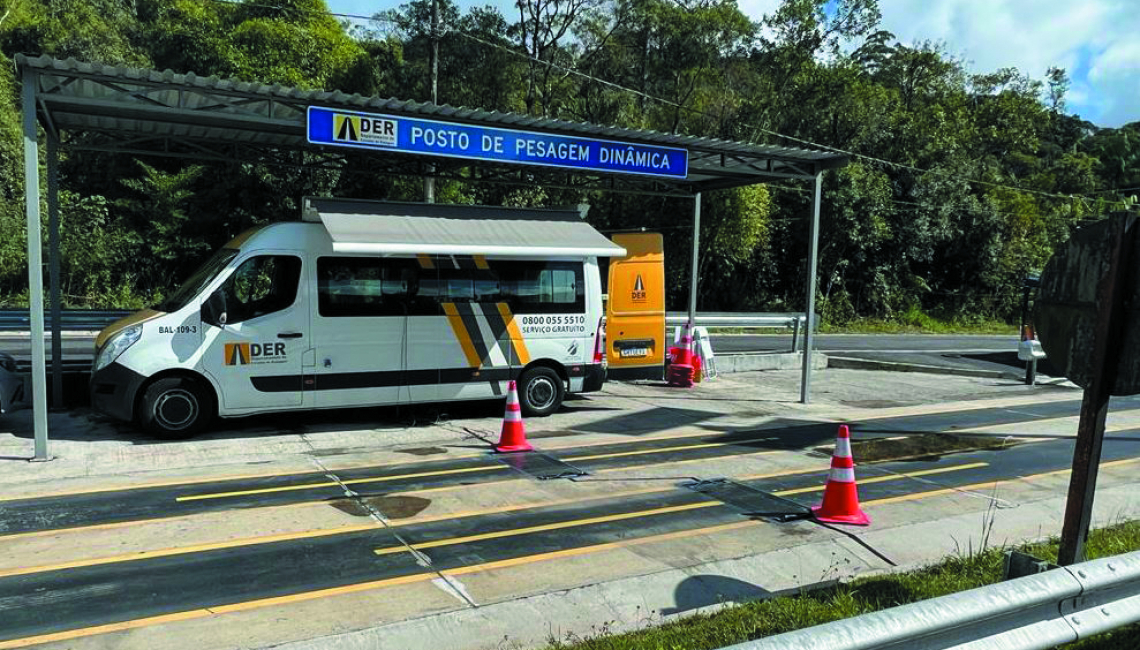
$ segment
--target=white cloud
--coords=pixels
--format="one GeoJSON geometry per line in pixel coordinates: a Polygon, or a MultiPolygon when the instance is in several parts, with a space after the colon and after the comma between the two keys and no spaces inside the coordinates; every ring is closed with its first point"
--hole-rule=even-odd
{"type": "MultiPolygon", "coordinates": [[[[927,40],[943,42],[950,53],[962,58],[973,72],[988,72],[1007,66],[1041,80],[1050,66],[1066,68],[1073,81],[1068,97],[1069,110],[1102,126],[1116,126],[1140,119],[1140,41],[1133,40],[1140,29],[1140,14],[1135,0],[916,0],[878,0],[883,17],[882,26],[906,44],[927,40]]],[[[333,11],[367,14],[398,6],[407,0],[326,0],[333,11]]],[[[782,0],[737,0],[741,11],[755,22],[775,10],[782,0]]],[[[493,4],[509,16],[514,0],[456,0],[461,8],[493,4]]]]}
{"type": "Polygon", "coordinates": [[[1140,26],[1140,17],[1133,0],[1082,0],[1078,2],[1055,0],[880,0],[884,28],[894,33],[904,43],[928,40],[944,42],[948,51],[963,58],[972,72],[987,72],[1003,67],[1015,67],[1035,78],[1042,78],[1051,65],[1065,68],[1074,80],[1069,99],[1069,109],[1101,125],[1114,126],[1140,119],[1140,50],[1133,42],[1134,34],[1140,26]]]}

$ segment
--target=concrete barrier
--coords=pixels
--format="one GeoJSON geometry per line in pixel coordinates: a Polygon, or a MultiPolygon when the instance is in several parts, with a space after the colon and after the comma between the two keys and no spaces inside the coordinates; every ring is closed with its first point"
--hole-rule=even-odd
{"type": "MultiPolygon", "coordinates": [[[[802,368],[803,352],[790,353],[784,353],[752,353],[724,355],[715,357],[717,371],[721,373],[727,373],[772,370],[789,370],[802,368]]],[[[823,369],[828,367],[828,357],[824,354],[816,352],[812,356],[812,369],[823,369]]]]}

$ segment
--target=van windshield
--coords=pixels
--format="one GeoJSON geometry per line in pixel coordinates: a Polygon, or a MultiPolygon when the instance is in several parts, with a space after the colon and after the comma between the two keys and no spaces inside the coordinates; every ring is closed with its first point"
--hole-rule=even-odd
{"type": "Polygon", "coordinates": [[[231,248],[222,248],[201,266],[176,290],[155,307],[156,310],[169,313],[180,310],[201,293],[202,289],[214,279],[219,272],[225,268],[229,261],[236,257],[239,251],[231,248]]]}

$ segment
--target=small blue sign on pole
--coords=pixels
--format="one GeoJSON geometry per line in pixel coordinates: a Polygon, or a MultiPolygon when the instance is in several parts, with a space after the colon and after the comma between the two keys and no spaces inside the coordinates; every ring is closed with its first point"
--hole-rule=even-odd
{"type": "Polygon", "coordinates": [[[687,178],[688,152],[683,149],[530,132],[386,115],[339,110],[310,106],[307,113],[307,138],[309,143],[406,153],[577,169],[601,172],[634,174],[681,179],[687,178]]]}

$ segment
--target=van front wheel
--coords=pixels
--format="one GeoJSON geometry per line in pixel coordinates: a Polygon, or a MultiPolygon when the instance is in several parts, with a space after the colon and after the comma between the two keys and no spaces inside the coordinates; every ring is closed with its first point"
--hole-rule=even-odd
{"type": "Polygon", "coordinates": [[[199,433],[209,422],[213,415],[213,401],[207,390],[197,381],[184,377],[168,377],[156,381],[148,387],[144,394],[138,413],[139,424],[147,431],[157,437],[165,439],[186,439],[199,433]]]}
{"type": "Polygon", "coordinates": [[[561,405],[565,392],[564,382],[552,368],[538,366],[527,371],[519,378],[518,385],[520,404],[523,416],[544,417],[556,412],[561,405]]]}

